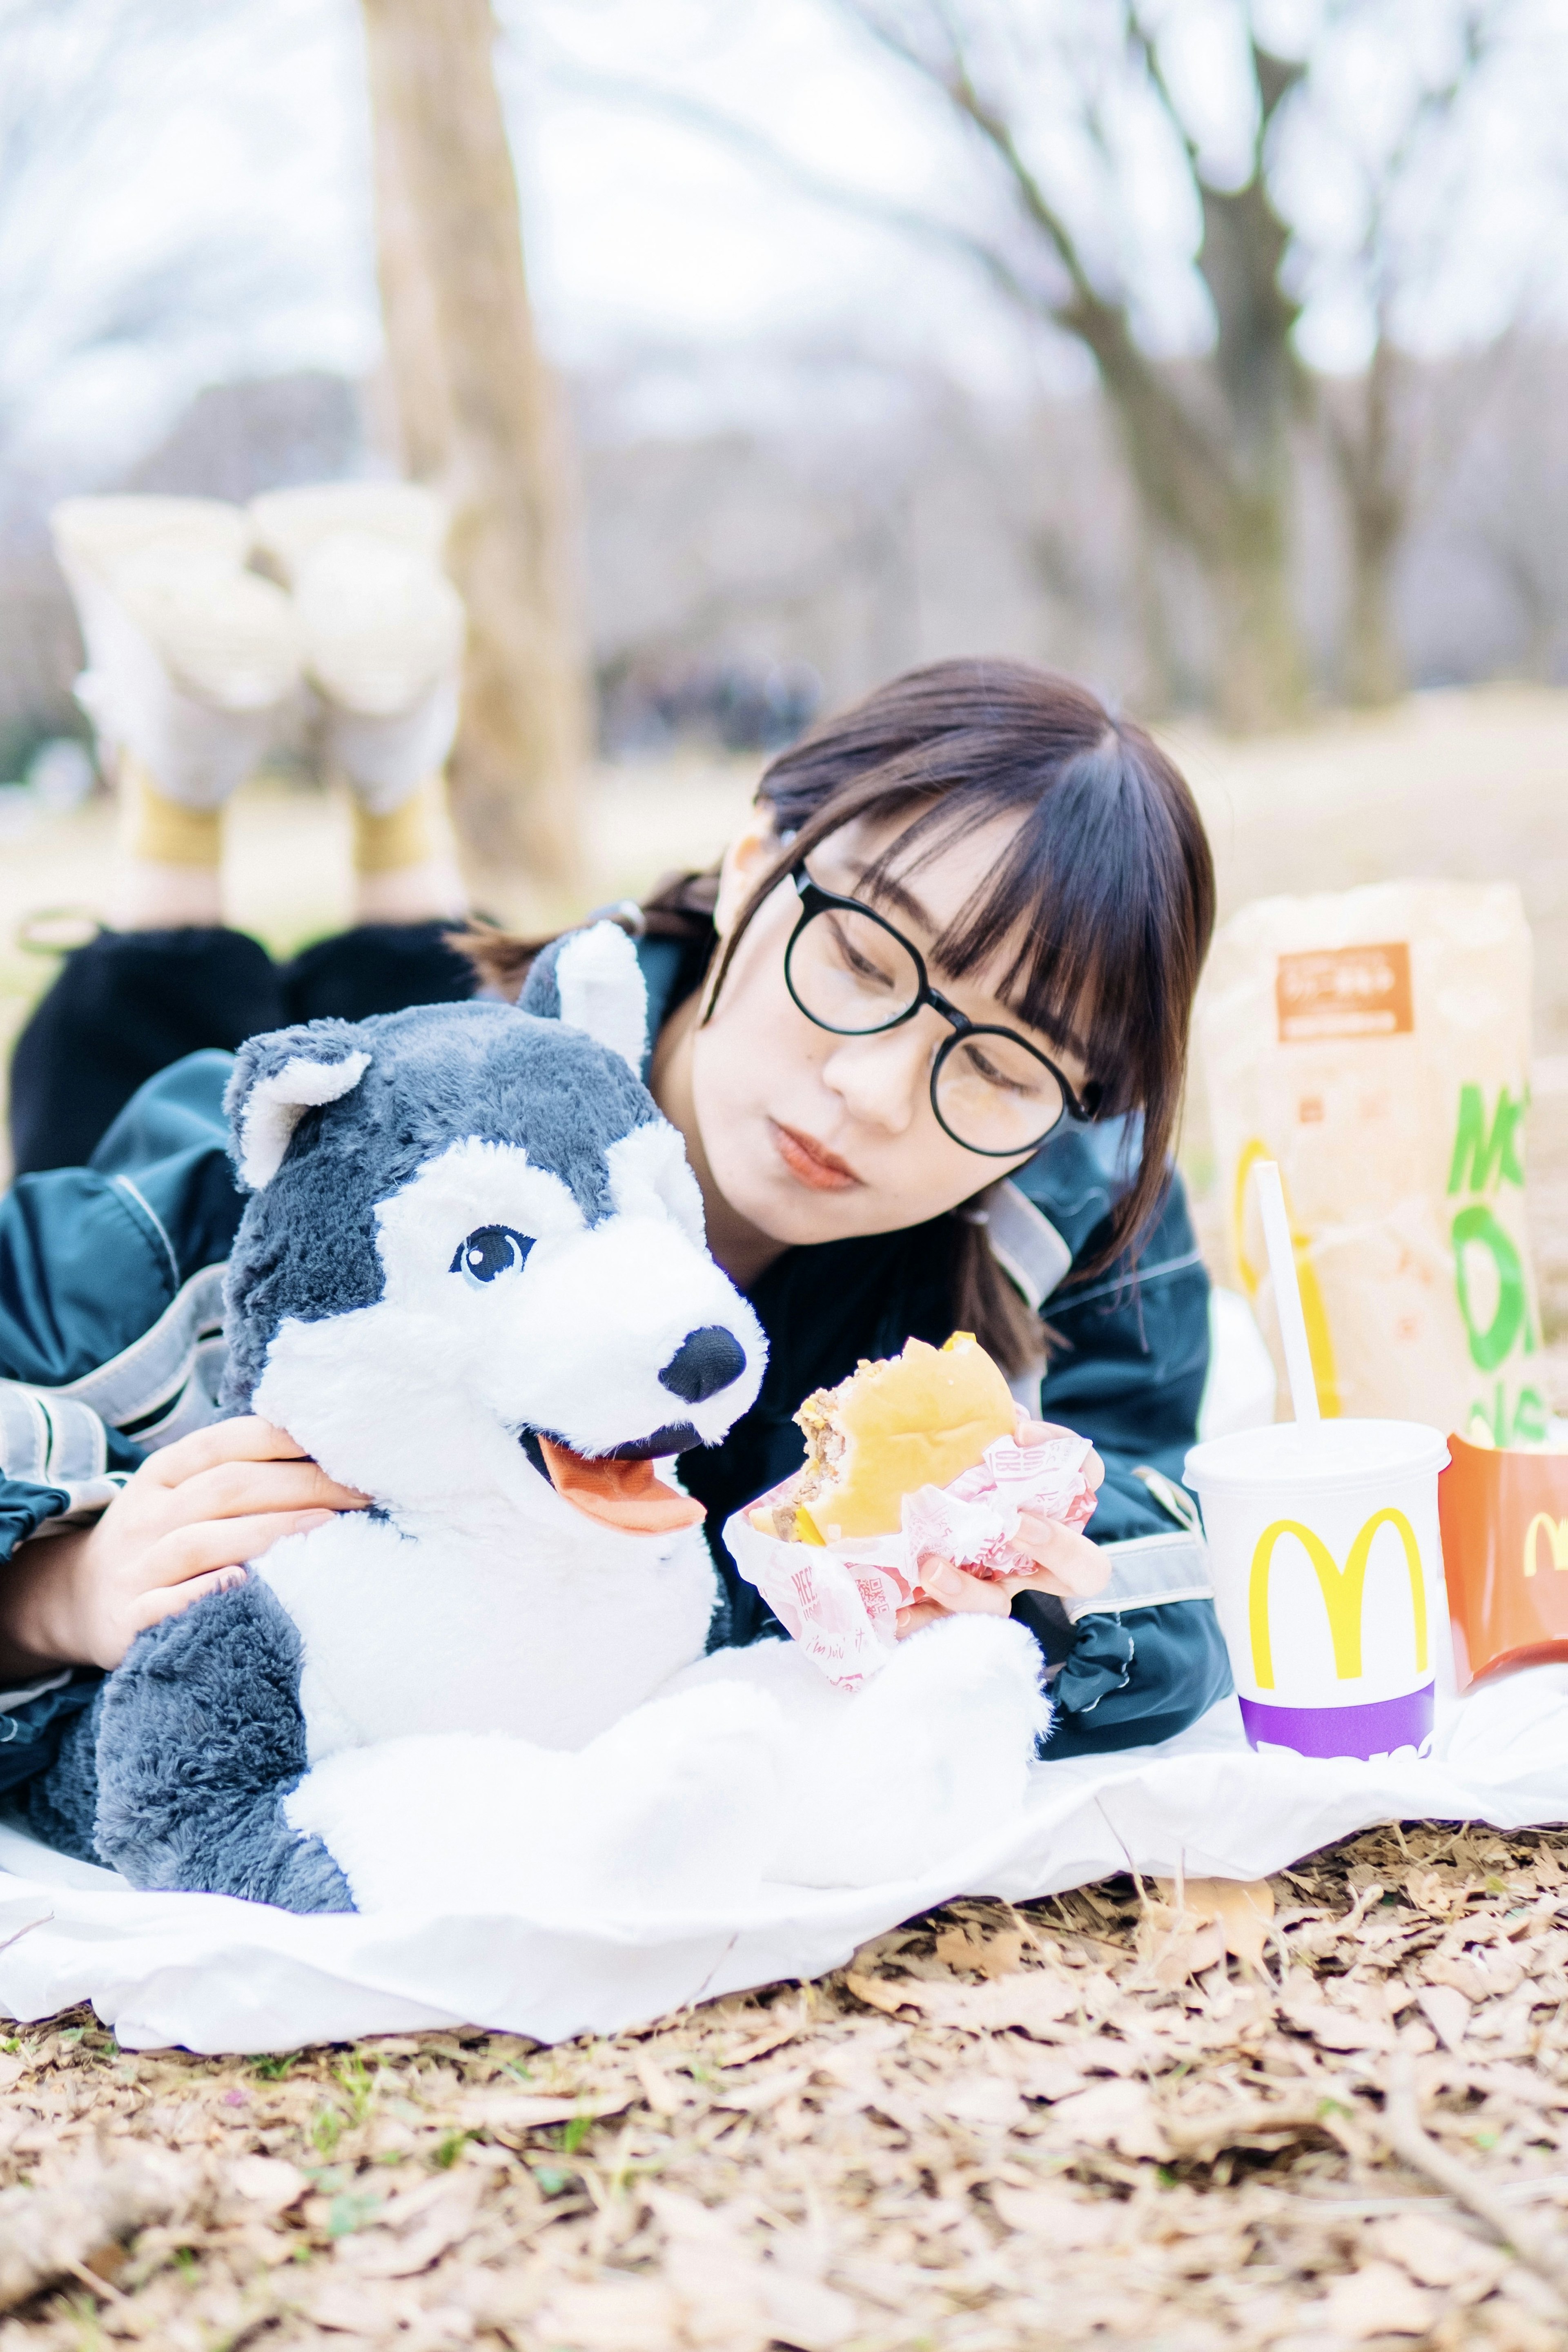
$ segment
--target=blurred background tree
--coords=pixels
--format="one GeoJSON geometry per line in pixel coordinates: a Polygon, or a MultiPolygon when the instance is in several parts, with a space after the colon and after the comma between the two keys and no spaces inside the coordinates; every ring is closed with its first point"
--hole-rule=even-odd
{"type": "Polygon", "coordinates": [[[976,171],[945,183],[936,205],[834,179],[759,126],[662,80],[578,68],[579,85],[611,100],[663,109],[696,134],[719,139],[796,190],[967,261],[1023,319],[1072,337],[1092,358],[1137,499],[1148,685],[1160,704],[1173,693],[1157,580],[1162,545],[1190,558],[1206,591],[1216,656],[1209,688],[1219,715],[1237,732],[1291,722],[1308,698],[1313,666],[1294,573],[1302,436],[1316,436],[1343,501],[1348,575],[1337,664],[1352,703],[1387,702],[1406,682],[1393,607],[1394,570],[1415,492],[1415,445],[1400,336],[1410,306],[1441,279],[1476,188],[1479,141],[1466,110],[1492,102],[1489,68],[1524,68],[1543,27],[1529,0],[1464,0],[1415,14],[1401,0],[1327,0],[1316,9],[1212,5],[1194,0],[826,0],[949,115],[976,171]],[[1310,364],[1298,335],[1307,297],[1325,277],[1340,307],[1359,309],[1359,366],[1335,377],[1310,364]],[[1334,187],[1339,218],[1313,222],[1312,173],[1334,187]],[[1150,167],[1161,177],[1165,217],[1150,220],[1150,167]],[[1189,278],[1185,333],[1173,317],[1189,278]]]}
{"type": "Polygon", "coordinates": [[[450,767],[454,817],[479,887],[498,867],[522,867],[548,884],[571,885],[579,863],[576,794],[589,744],[585,673],[578,626],[567,457],[552,381],[538,349],[525,275],[517,184],[494,71],[495,23],[489,0],[363,0],[375,173],[376,251],[389,383],[404,471],[445,491],[454,513],[447,563],[469,612],[461,724],[450,767]]]}
{"type": "Polygon", "coordinates": [[[1562,0],[501,0],[499,44],[483,0],[236,0],[175,18],[152,0],[0,0],[0,770],[17,773],[32,740],[69,725],[74,633],[43,519],[62,491],[121,486],[243,498],[269,484],[407,467],[447,487],[460,510],[453,559],[475,614],[474,664],[456,798],[475,864],[559,873],[570,857],[586,640],[600,747],[618,756],[694,740],[732,751],[780,742],[813,711],[916,659],[988,648],[1057,662],[1149,712],[1207,709],[1243,728],[1399,688],[1568,669],[1567,190],[1560,155],[1568,64],[1562,0]]]}

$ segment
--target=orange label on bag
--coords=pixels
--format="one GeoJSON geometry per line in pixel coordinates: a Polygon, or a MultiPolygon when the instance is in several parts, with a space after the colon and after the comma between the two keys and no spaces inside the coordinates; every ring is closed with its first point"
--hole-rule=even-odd
{"type": "Polygon", "coordinates": [[[1414,1024],[1408,944],[1401,941],[1281,954],[1278,961],[1276,990],[1279,1039],[1282,1044],[1335,1038],[1384,1036],[1412,1032],[1414,1024]]]}

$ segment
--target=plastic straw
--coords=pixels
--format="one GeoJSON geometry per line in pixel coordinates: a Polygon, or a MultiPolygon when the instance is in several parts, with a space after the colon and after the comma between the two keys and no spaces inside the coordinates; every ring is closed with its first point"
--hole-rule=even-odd
{"type": "Polygon", "coordinates": [[[1321,1417],[1292,1243],[1278,1163],[1264,1160],[1255,1163],[1257,1188],[1295,1419],[1298,1423],[1317,1422],[1321,1417]]]}

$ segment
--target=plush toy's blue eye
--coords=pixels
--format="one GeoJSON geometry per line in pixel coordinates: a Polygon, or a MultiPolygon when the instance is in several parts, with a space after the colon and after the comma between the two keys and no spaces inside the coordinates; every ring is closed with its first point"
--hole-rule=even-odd
{"type": "Polygon", "coordinates": [[[501,1226],[488,1226],[470,1233],[458,1248],[450,1270],[476,1283],[486,1284],[521,1267],[533,1245],[532,1238],[501,1226]]]}

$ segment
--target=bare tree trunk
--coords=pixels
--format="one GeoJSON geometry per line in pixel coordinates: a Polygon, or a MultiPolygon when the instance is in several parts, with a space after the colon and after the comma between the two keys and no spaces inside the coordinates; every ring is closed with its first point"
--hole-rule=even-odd
{"type": "Polygon", "coordinates": [[[553,886],[571,885],[578,866],[577,786],[587,748],[587,698],[570,551],[570,509],[563,439],[553,388],[535,342],[524,268],[517,187],[492,66],[495,26],[489,0],[363,0],[374,139],[378,263],[394,397],[407,469],[447,493],[455,512],[448,562],[470,614],[462,721],[452,765],[455,818],[470,867],[494,888],[499,868],[553,886]]]}
{"type": "Polygon", "coordinates": [[[1409,485],[1393,412],[1396,362],[1386,335],[1380,335],[1369,368],[1358,389],[1361,416],[1353,423],[1331,400],[1326,404],[1327,441],[1340,480],[1349,524],[1351,572],[1349,604],[1344,635],[1346,698],[1354,706],[1374,708],[1389,704],[1403,692],[1407,679],[1393,615],[1393,570],[1408,517],[1409,485]]]}
{"type": "Polygon", "coordinates": [[[1382,708],[1399,698],[1407,682],[1403,651],[1399,644],[1392,613],[1392,572],[1403,530],[1403,513],[1380,503],[1373,507],[1353,506],[1351,514],[1351,585],[1344,643],[1344,692],[1351,705],[1364,708],[1382,708]]]}
{"type": "Polygon", "coordinates": [[[945,0],[838,0],[838,5],[942,97],[982,142],[1012,194],[1022,226],[1060,265],[1061,286],[1018,268],[1007,247],[965,234],[963,248],[1029,316],[1048,316],[1091,352],[1119,427],[1147,529],[1191,552],[1216,604],[1215,698],[1225,724],[1246,731],[1293,723],[1305,705],[1308,660],[1289,587],[1293,425],[1303,403],[1302,373],[1289,339],[1300,307],[1279,282],[1289,232],[1274,206],[1264,165],[1272,123],[1306,68],[1250,44],[1259,104],[1250,175],[1239,188],[1215,189],[1202,177],[1197,147],[1165,82],[1157,47],[1128,0],[1122,0],[1122,27],[1187,154],[1205,223],[1197,263],[1214,302],[1217,333],[1212,359],[1199,367],[1173,368],[1152,360],[1135,338],[1131,300],[1103,292],[1046,183],[1030,165],[1005,102],[982,90],[971,71],[963,12],[945,0]]]}

